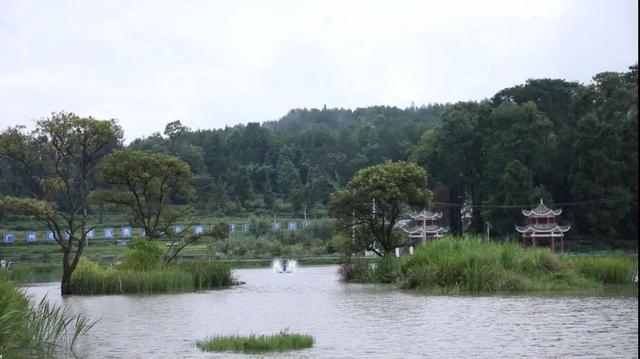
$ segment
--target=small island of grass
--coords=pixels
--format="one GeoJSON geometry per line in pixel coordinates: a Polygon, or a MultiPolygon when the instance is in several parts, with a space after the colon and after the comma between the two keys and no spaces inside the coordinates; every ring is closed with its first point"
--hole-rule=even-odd
{"type": "Polygon", "coordinates": [[[489,241],[480,237],[467,236],[462,238],[445,238],[428,242],[417,247],[414,255],[397,258],[389,256],[380,259],[373,265],[353,259],[342,264],[340,270],[343,280],[354,282],[377,283],[393,283],[402,288],[437,293],[519,292],[549,291],[558,292],[574,291],[605,292],[614,292],[637,293],[637,285],[632,281],[637,270],[637,255],[614,253],[596,256],[580,255],[559,255],[546,248],[525,248],[514,242],[499,242],[489,241]]]}
{"type": "Polygon", "coordinates": [[[314,339],[311,335],[290,333],[286,331],[281,331],[280,333],[272,335],[262,335],[258,336],[254,334],[246,336],[233,335],[229,336],[217,336],[195,341],[195,346],[203,351],[210,352],[238,352],[245,353],[278,352],[302,349],[313,347],[314,339]]]}
{"type": "Polygon", "coordinates": [[[231,268],[228,264],[215,261],[202,261],[175,263],[163,263],[162,258],[163,253],[159,246],[149,241],[136,238],[124,253],[124,260],[121,264],[111,267],[104,267],[83,257],[71,278],[71,286],[75,294],[85,295],[108,294],[125,294],[129,293],[140,294],[186,292],[207,289],[214,289],[227,287],[234,284],[231,268]]]}

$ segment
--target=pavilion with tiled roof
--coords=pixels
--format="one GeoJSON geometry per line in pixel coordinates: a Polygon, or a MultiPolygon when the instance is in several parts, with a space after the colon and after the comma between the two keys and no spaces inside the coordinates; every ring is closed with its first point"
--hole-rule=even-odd
{"type": "Polygon", "coordinates": [[[442,237],[444,233],[449,231],[449,227],[444,227],[439,223],[442,216],[442,212],[433,212],[428,210],[424,210],[416,215],[409,215],[416,222],[414,227],[403,229],[408,234],[410,239],[416,244],[429,240],[442,237]]]}
{"type": "Polygon", "coordinates": [[[541,199],[539,205],[533,209],[529,210],[523,209],[522,213],[527,219],[527,224],[523,226],[516,226],[516,230],[522,234],[523,245],[529,243],[534,246],[536,246],[543,241],[547,242],[551,250],[555,251],[556,240],[560,240],[560,249],[564,253],[564,233],[568,231],[572,227],[569,225],[559,225],[555,218],[562,213],[562,209],[558,209],[554,210],[547,207],[541,199]]]}

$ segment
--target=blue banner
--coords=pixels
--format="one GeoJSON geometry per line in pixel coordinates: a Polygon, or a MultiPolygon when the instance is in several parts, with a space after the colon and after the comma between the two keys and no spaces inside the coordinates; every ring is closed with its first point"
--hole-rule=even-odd
{"type": "Polygon", "coordinates": [[[37,233],[32,231],[33,232],[27,232],[25,238],[26,236],[26,241],[29,243],[33,243],[37,242],[37,233]]]}
{"type": "MultiPolygon", "coordinates": [[[[277,231],[281,230],[285,224],[288,231],[294,231],[299,229],[306,228],[311,225],[311,220],[304,220],[299,222],[295,221],[279,222],[276,221],[272,222],[272,230],[277,231]]],[[[85,233],[87,240],[97,238],[97,231],[103,231],[104,239],[113,239],[117,237],[116,228],[112,227],[108,227],[101,229],[91,229],[85,233]]],[[[138,233],[140,237],[145,237],[146,233],[144,228],[134,228],[126,226],[121,226],[119,236],[122,239],[128,239],[134,237],[134,232],[138,233]]],[[[237,233],[248,234],[250,231],[250,223],[240,223],[238,224],[228,224],[228,233],[237,233]]],[[[193,229],[187,229],[195,235],[203,235],[208,228],[214,229],[215,225],[198,224],[193,226],[193,229]]],[[[39,238],[38,231],[29,231],[24,233],[24,238],[27,243],[37,243],[39,238]]],[[[9,232],[5,232],[2,239],[4,243],[15,243],[17,239],[15,233],[9,232]]],[[[52,231],[44,231],[40,239],[51,242],[55,241],[55,233],[52,231]]],[[[184,232],[186,228],[185,226],[178,224],[172,226],[173,235],[178,235],[184,232]]],[[[65,240],[70,240],[70,233],[67,229],[63,234],[65,240]]],[[[21,232],[19,236],[23,238],[21,232]]]]}
{"type": "Polygon", "coordinates": [[[3,242],[6,244],[10,244],[15,242],[15,235],[12,233],[5,233],[4,236],[3,242]]]}

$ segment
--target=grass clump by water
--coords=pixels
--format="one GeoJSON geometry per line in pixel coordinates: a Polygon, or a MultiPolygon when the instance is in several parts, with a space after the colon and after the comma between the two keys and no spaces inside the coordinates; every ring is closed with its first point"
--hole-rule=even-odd
{"type": "Polygon", "coordinates": [[[115,267],[102,267],[95,263],[83,258],[74,272],[72,276],[71,284],[73,293],[87,295],[137,293],[141,294],[186,292],[207,289],[212,289],[230,286],[233,282],[230,266],[217,262],[198,262],[164,266],[160,268],[144,271],[137,271],[115,267]]]}
{"type": "Polygon", "coordinates": [[[50,356],[56,353],[71,353],[79,337],[87,333],[95,324],[82,314],[71,314],[66,307],[53,306],[44,298],[38,302],[34,302],[14,286],[13,282],[0,281],[0,358],[17,358],[50,356]]]}
{"type": "Polygon", "coordinates": [[[568,256],[559,256],[544,248],[524,248],[520,244],[511,242],[503,243],[488,241],[480,237],[464,237],[462,238],[446,238],[429,242],[418,247],[412,257],[381,259],[373,269],[369,268],[358,275],[355,281],[393,283],[408,289],[418,289],[436,292],[503,292],[536,291],[597,290],[613,285],[619,286],[636,287],[630,280],[637,269],[637,257],[628,255],[610,255],[598,257],[568,256]]]}
{"type": "Polygon", "coordinates": [[[313,346],[314,340],[311,335],[290,333],[287,331],[281,331],[280,333],[272,335],[262,335],[258,336],[254,334],[247,336],[231,335],[233,336],[218,336],[196,341],[195,345],[203,351],[212,352],[231,352],[254,353],[278,351],[285,351],[309,348],[313,346]]]}
{"type": "Polygon", "coordinates": [[[163,251],[157,244],[141,239],[135,239],[125,253],[125,257],[122,264],[116,267],[103,267],[83,257],[71,278],[72,293],[77,294],[113,294],[136,293],[140,294],[185,292],[226,287],[234,284],[230,266],[221,262],[209,261],[182,263],[165,265],[162,260],[163,251]]]}

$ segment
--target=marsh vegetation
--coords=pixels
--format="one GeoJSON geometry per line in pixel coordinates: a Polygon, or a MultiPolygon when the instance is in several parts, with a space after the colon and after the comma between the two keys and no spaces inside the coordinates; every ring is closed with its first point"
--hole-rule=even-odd
{"type": "Polygon", "coordinates": [[[546,248],[525,248],[515,242],[493,242],[473,235],[460,238],[447,238],[431,241],[417,248],[414,255],[398,258],[388,256],[379,260],[373,265],[353,260],[343,263],[341,270],[342,278],[349,281],[362,282],[394,283],[403,288],[422,290],[433,292],[516,292],[537,291],[600,290],[614,286],[634,288],[632,278],[637,269],[637,256],[628,254],[614,253],[598,256],[578,256],[560,255],[552,253],[546,248]]]}
{"type": "Polygon", "coordinates": [[[271,335],[257,335],[253,334],[246,336],[235,335],[227,336],[218,336],[196,341],[195,345],[203,351],[214,352],[223,352],[228,351],[232,352],[255,353],[279,351],[279,352],[313,347],[314,339],[311,335],[291,333],[287,331],[282,331],[277,334],[271,335]]]}

